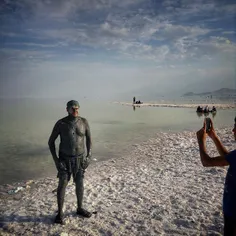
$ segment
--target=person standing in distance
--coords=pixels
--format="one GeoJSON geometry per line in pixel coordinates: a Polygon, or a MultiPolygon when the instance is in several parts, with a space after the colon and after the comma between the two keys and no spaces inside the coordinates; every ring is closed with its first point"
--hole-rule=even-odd
{"type": "Polygon", "coordinates": [[[205,167],[218,167],[229,166],[225,182],[223,200],[224,225],[224,236],[236,236],[236,149],[232,151],[228,152],[216,134],[214,129],[212,120],[209,117],[210,121],[210,129],[206,133],[206,121],[205,121],[202,129],[197,132],[197,137],[202,165],[205,167]],[[216,157],[211,157],[207,154],[206,145],[206,139],[208,135],[213,141],[220,155],[216,157]]]}
{"type": "Polygon", "coordinates": [[[92,155],[91,151],[92,147],[91,135],[89,126],[88,121],[84,118],[79,116],[79,109],[80,107],[78,101],[72,100],[67,103],[67,108],[68,116],[65,117],[57,121],[53,129],[50,137],[48,142],[49,148],[58,171],[59,185],[58,183],[57,193],[58,213],[56,217],[54,222],[60,224],[64,224],[63,219],[63,207],[66,187],[72,176],[75,183],[77,200],[77,214],[89,218],[93,214],[82,208],[82,204],[84,188],[83,183],[84,173],[90,162],[92,155]],[[55,144],[55,140],[60,136],[59,155],[57,155],[55,144]],[[85,146],[85,138],[86,140],[86,149],[85,146]],[[87,152],[85,156],[85,148],[87,152]]]}

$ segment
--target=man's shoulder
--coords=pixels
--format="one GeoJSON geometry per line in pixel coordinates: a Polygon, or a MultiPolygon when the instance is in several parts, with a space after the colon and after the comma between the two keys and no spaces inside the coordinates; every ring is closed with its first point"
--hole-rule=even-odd
{"type": "Polygon", "coordinates": [[[87,119],[83,117],[79,116],[79,118],[83,121],[87,121],[87,119]]]}
{"type": "Polygon", "coordinates": [[[56,122],[56,125],[60,125],[66,122],[67,121],[67,117],[64,117],[60,119],[56,122]]]}
{"type": "Polygon", "coordinates": [[[89,124],[88,123],[87,119],[83,117],[79,117],[81,121],[85,124],[89,124]]]}

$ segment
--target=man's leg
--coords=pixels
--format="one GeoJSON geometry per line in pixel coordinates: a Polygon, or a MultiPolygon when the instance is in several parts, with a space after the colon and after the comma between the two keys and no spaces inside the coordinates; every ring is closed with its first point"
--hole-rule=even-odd
{"type": "Polygon", "coordinates": [[[224,216],[224,236],[236,236],[236,219],[230,217],[224,216]]]}
{"type": "Polygon", "coordinates": [[[83,178],[83,174],[82,170],[79,170],[76,175],[75,179],[76,189],[77,203],[78,209],[82,208],[83,195],[84,191],[83,178]]]}
{"type": "Polygon", "coordinates": [[[83,182],[84,174],[82,169],[79,169],[77,173],[75,179],[76,188],[77,204],[77,214],[86,217],[90,218],[92,214],[84,209],[82,207],[83,196],[84,190],[84,186],[83,182]]]}
{"type": "Polygon", "coordinates": [[[66,174],[62,174],[64,175],[59,176],[59,183],[57,191],[57,197],[58,209],[58,213],[55,220],[55,223],[61,223],[61,224],[63,223],[62,218],[63,220],[63,209],[65,193],[67,184],[68,184],[68,176],[66,174]]]}

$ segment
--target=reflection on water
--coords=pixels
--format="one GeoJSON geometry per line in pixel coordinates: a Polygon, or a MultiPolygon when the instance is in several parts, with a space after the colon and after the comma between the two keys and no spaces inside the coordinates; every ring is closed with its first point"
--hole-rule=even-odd
{"type": "Polygon", "coordinates": [[[196,113],[199,118],[204,117],[212,117],[214,119],[217,113],[218,112],[210,112],[206,113],[202,112],[196,112],[196,113]]]}
{"type": "Polygon", "coordinates": [[[133,109],[134,112],[137,106],[139,108],[141,107],[138,105],[132,105],[133,109]]]}

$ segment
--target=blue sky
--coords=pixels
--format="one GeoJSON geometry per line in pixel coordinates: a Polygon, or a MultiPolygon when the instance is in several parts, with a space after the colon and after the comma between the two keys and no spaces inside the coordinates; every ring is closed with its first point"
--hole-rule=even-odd
{"type": "Polygon", "coordinates": [[[224,87],[235,88],[236,40],[236,29],[235,25],[236,7],[235,1],[211,0],[165,0],[161,1],[153,0],[70,0],[65,1],[59,0],[5,0],[0,2],[0,97],[37,97],[41,98],[60,97],[70,97],[79,98],[85,96],[92,99],[104,98],[108,99],[123,98],[130,94],[137,96],[179,94],[190,91],[201,92],[217,89],[224,87]]]}

